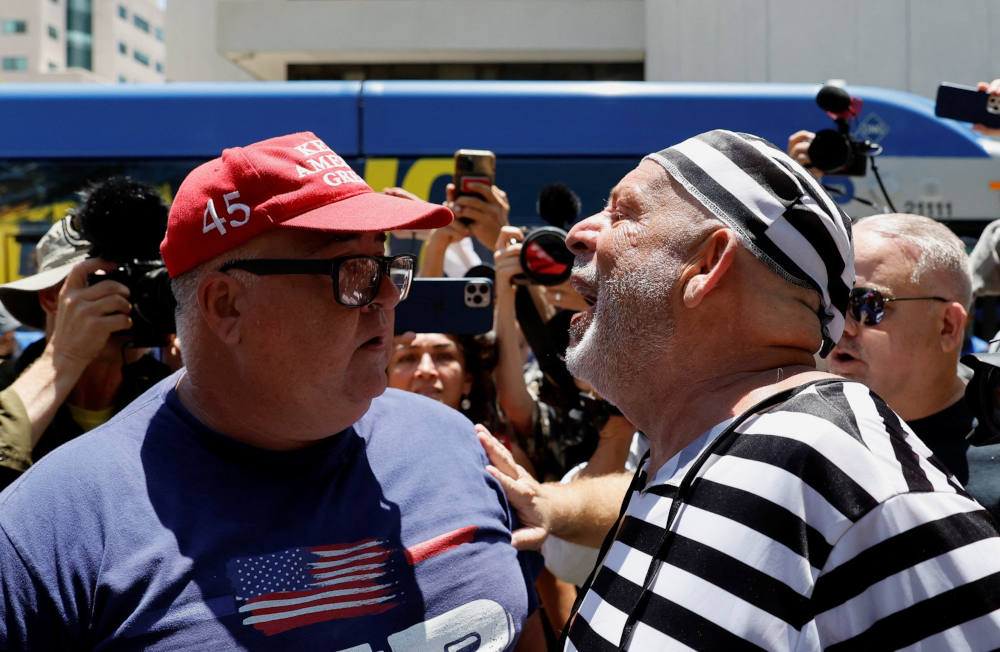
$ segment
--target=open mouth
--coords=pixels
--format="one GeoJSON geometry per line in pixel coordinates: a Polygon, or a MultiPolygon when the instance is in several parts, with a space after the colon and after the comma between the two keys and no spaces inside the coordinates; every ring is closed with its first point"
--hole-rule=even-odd
{"type": "Polygon", "coordinates": [[[384,346],[386,342],[385,336],[379,336],[373,337],[363,343],[362,348],[376,348],[384,346]]]}
{"type": "Polygon", "coordinates": [[[846,364],[860,360],[858,358],[847,352],[843,351],[834,351],[831,355],[831,360],[836,363],[841,364],[846,364]]]}
{"type": "Polygon", "coordinates": [[[581,296],[588,305],[591,306],[595,305],[597,298],[597,293],[587,285],[578,281],[571,280],[571,285],[581,296]]]}

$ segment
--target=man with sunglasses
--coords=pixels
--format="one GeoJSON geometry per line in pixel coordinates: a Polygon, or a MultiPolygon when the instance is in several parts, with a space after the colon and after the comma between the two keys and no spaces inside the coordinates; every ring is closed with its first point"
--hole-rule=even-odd
{"type": "Polygon", "coordinates": [[[229,149],[191,172],[175,194],[161,251],[178,300],[177,325],[187,366],[148,391],[108,424],[49,455],[0,496],[0,649],[75,649],[107,647],[138,649],[411,650],[471,646],[491,650],[511,649],[534,602],[529,573],[510,544],[511,515],[498,484],[488,474],[471,423],[434,400],[386,388],[395,306],[407,296],[415,265],[412,256],[385,256],[385,230],[441,227],[453,217],[444,207],[374,193],[346,162],[314,135],[306,131],[229,149]]]}
{"type": "Polygon", "coordinates": [[[1000,446],[971,446],[968,437],[975,428],[975,417],[964,399],[965,381],[959,374],[958,368],[972,296],[968,256],[961,240],[945,225],[923,216],[904,214],[885,214],[863,218],[854,225],[856,283],[850,294],[848,316],[842,337],[827,359],[829,371],[865,383],[887,402],[959,480],[968,492],[996,516],[1000,518],[1000,469],[995,461],[1000,453],[1000,446]]]}

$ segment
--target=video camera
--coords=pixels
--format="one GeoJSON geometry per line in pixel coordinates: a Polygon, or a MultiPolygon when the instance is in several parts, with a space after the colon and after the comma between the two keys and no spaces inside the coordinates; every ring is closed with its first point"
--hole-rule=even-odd
{"type": "Polygon", "coordinates": [[[562,183],[553,183],[544,187],[540,193],[536,206],[539,216],[549,224],[526,230],[520,254],[520,262],[523,275],[514,276],[514,281],[523,284],[558,285],[566,281],[571,274],[575,256],[566,246],[567,228],[579,218],[581,204],[579,198],[572,190],[562,183]]]}
{"type": "Polygon", "coordinates": [[[129,345],[137,347],[166,346],[169,334],[175,333],[174,310],[176,303],[171,290],[169,275],[159,255],[159,244],[165,235],[168,211],[158,192],[152,186],[124,177],[113,177],[83,190],[81,205],[72,217],[73,226],[82,238],[91,243],[90,255],[117,264],[116,268],[104,274],[90,274],[88,284],[111,280],[125,284],[130,290],[132,328],[115,334],[130,336],[129,345]]]}
{"type": "Polygon", "coordinates": [[[862,105],[861,99],[852,97],[841,87],[828,84],[822,87],[816,97],[817,104],[833,118],[837,126],[836,130],[826,129],[818,131],[808,149],[808,154],[813,166],[828,174],[838,174],[850,176],[865,176],[869,158],[881,152],[881,147],[868,141],[859,141],[852,137],[850,130],[849,119],[856,119],[860,113],[862,105]]]}
{"type": "Polygon", "coordinates": [[[966,354],[960,361],[972,369],[974,373],[966,388],[965,399],[978,421],[976,428],[968,437],[969,443],[976,446],[1000,443],[1000,352],[966,354]]]}

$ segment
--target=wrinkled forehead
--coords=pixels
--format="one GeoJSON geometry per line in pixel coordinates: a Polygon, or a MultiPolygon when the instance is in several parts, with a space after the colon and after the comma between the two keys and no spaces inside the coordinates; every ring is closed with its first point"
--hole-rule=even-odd
{"type": "Polygon", "coordinates": [[[623,177],[610,193],[610,200],[626,200],[636,204],[638,208],[649,209],[660,207],[678,208],[684,206],[692,208],[698,214],[709,215],[706,209],[674,178],[660,165],[649,159],[644,159],[640,164],[623,177]]]}

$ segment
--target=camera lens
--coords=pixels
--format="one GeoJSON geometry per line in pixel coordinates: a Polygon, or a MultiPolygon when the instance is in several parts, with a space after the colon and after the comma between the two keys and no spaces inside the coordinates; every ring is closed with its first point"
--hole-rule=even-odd
{"type": "Polygon", "coordinates": [[[844,136],[836,131],[827,129],[818,132],[808,149],[808,154],[813,166],[825,172],[836,172],[851,165],[852,149],[850,144],[844,136]]]}
{"type": "Polygon", "coordinates": [[[566,244],[567,233],[563,230],[555,227],[540,227],[531,231],[525,238],[522,245],[520,256],[521,268],[532,283],[544,285],[557,285],[567,280],[571,273],[575,256],[568,248],[566,244]]]}

